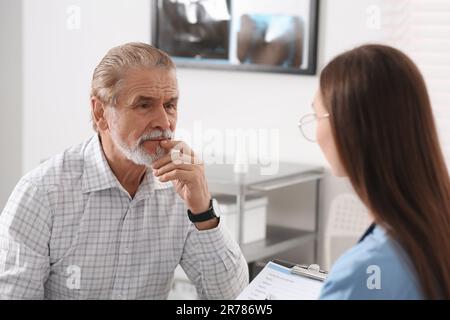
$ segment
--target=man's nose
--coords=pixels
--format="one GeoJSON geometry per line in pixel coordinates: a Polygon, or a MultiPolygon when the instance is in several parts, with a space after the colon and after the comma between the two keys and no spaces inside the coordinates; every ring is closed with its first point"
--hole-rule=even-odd
{"type": "Polygon", "coordinates": [[[153,127],[159,127],[164,130],[169,129],[171,128],[171,124],[169,118],[165,109],[164,106],[160,106],[155,110],[156,114],[154,114],[153,127]]]}

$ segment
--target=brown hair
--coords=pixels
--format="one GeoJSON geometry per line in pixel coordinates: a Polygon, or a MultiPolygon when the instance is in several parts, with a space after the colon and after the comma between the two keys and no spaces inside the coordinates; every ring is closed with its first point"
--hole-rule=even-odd
{"type": "Polygon", "coordinates": [[[324,105],[329,112],[333,135],[340,159],[356,192],[375,217],[375,221],[386,229],[391,237],[399,243],[408,255],[418,276],[424,296],[433,299],[450,299],[450,178],[440,146],[429,98],[423,77],[411,59],[397,49],[380,45],[366,45],[347,52],[334,59],[322,72],[320,78],[320,89],[324,105]]]}
{"type": "MultiPolygon", "coordinates": [[[[94,70],[91,88],[91,97],[97,97],[104,103],[108,105],[113,103],[119,89],[120,83],[124,76],[125,72],[132,68],[167,68],[168,70],[175,69],[175,64],[165,52],[145,43],[134,42],[111,48],[94,70]]],[[[93,120],[93,128],[97,131],[95,123],[93,120]]]]}

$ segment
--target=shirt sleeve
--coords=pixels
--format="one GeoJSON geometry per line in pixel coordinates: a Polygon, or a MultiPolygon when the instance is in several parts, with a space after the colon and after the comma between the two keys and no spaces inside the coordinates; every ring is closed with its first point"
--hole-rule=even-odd
{"type": "Polygon", "coordinates": [[[248,267],[239,247],[236,242],[232,240],[230,236],[219,221],[218,227],[210,230],[200,231],[192,223],[187,237],[183,254],[180,263],[189,278],[195,285],[200,298],[203,299],[219,299],[228,300],[236,298],[248,284],[249,278],[248,267]]]}
{"type": "Polygon", "coordinates": [[[51,230],[51,217],[48,200],[44,192],[41,192],[35,184],[23,178],[16,186],[0,216],[0,299],[44,299],[44,284],[48,276],[50,268],[49,259],[49,245],[51,230]]]}

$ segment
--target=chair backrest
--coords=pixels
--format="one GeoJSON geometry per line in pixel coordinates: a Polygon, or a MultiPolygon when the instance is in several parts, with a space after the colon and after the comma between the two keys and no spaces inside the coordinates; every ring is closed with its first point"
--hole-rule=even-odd
{"type": "Polygon", "coordinates": [[[329,270],[336,259],[343,253],[356,243],[359,238],[369,226],[371,222],[367,209],[355,194],[341,194],[332,201],[329,214],[326,225],[324,237],[324,268],[329,270]]]}

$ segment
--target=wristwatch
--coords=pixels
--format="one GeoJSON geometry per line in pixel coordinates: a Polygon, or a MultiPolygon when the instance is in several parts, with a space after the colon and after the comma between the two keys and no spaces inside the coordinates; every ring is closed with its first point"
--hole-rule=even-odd
{"type": "Polygon", "coordinates": [[[214,218],[220,218],[220,213],[216,199],[211,198],[209,208],[207,211],[197,214],[193,214],[189,209],[187,210],[188,214],[188,216],[191,222],[196,223],[202,222],[210,220],[214,218]]]}

